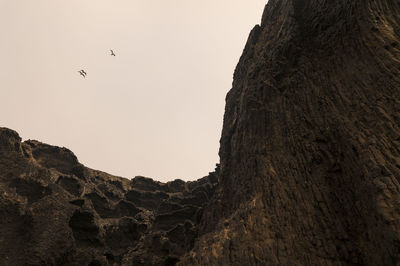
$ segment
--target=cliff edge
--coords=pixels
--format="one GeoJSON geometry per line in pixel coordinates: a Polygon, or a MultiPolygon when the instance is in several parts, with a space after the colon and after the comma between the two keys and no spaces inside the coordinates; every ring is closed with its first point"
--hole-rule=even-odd
{"type": "Polygon", "coordinates": [[[214,172],[195,182],[172,181],[164,184],[141,176],[129,180],[87,168],[80,163],[69,149],[46,145],[37,141],[22,142],[17,132],[0,127],[0,265],[15,265],[400,265],[400,2],[391,0],[344,0],[332,1],[310,0],[270,0],[265,8],[261,23],[252,30],[234,74],[233,86],[227,95],[223,129],[220,144],[220,163],[214,172]]]}
{"type": "Polygon", "coordinates": [[[220,175],[219,184],[211,204],[206,208],[201,225],[203,236],[197,241],[193,250],[183,262],[188,265],[400,265],[400,45],[400,1],[342,0],[337,1],[297,0],[269,0],[260,23],[252,31],[234,75],[233,86],[226,98],[226,106],[220,150],[220,175]]]}
{"type": "Polygon", "coordinates": [[[175,265],[181,256],[190,250],[198,233],[198,225],[204,206],[214,192],[217,182],[217,177],[215,171],[204,178],[191,182],[179,180],[163,183],[144,177],[136,177],[130,180],[87,168],[79,163],[75,155],[68,149],[49,145],[30,140],[23,142],[16,132],[5,128],[0,129],[0,265],[175,265]]]}

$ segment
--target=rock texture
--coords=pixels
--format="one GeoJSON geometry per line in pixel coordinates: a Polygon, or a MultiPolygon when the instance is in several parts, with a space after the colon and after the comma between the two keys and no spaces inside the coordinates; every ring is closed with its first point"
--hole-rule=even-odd
{"type": "Polygon", "coordinates": [[[179,258],[191,248],[198,233],[198,226],[203,208],[213,193],[216,186],[217,179],[216,172],[195,182],[187,182],[176,180],[165,184],[143,177],[136,177],[130,180],[114,176],[87,168],[80,164],[74,154],[67,149],[51,146],[35,141],[22,142],[17,133],[5,128],[0,128],[0,265],[175,265],[179,258]]]}
{"type": "Polygon", "coordinates": [[[400,2],[396,0],[269,0],[264,12],[261,25],[257,25],[252,31],[234,75],[233,87],[227,96],[220,152],[220,166],[208,176],[195,182],[175,181],[163,184],[141,176],[130,180],[117,177],[84,167],[69,150],[31,141],[22,142],[16,132],[0,128],[0,265],[321,265],[400,265],[400,2]]]}
{"type": "Polygon", "coordinates": [[[226,97],[226,106],[220,151],[220,177],[218,187],[212,202],[206,209],[201,224],[201,236],[196,242],[194,249],[181,263],[188,265],[400,265],[400,6],[400,2],[389,0],[341,0],[333,1],[311,0],[270,0],[265,9],[261,25],[257,25],[252,31],[234,75],[233,87],[226,97]]]}

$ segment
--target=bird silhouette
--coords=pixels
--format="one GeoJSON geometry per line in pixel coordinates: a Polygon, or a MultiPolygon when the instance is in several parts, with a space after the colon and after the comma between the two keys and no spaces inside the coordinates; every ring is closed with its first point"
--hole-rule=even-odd
{"type": "Polygon", "coordinates": [[[110,50],[111,52],[111,56],[115,56],[115,55],[113,51],[114,50],[110,50]]]}
{"type": "Polygon", "coordinates": [[[83,70],[81,70],[77,72],[81,74],[79,75],[83,75],[81,76],[86,77],[87,73],[83,70]]]}

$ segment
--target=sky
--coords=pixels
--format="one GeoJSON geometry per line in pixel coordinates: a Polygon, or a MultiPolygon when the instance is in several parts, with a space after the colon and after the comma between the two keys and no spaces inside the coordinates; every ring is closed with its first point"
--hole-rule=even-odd
{"type": "Polygon", "coordinates": [[[112,174],[129,178],[142,175],[164,182],[176,179],[195,180],[207,175],[219,161],[218,153],[225,103],[225,96],[231,87],[234,69],[244,48],[250,30],[260,22],[262,13],[267,0],[168,0],[0,0],[0,126],[16,130],[24,140],[34,139],[53,145],[70,148],[85,166],[112,174]],[[88,75],[84,78],[78,73],[83,68],[88,75]],[[116,57],[110,56],[110,48],[114,51],[116,57]]]}

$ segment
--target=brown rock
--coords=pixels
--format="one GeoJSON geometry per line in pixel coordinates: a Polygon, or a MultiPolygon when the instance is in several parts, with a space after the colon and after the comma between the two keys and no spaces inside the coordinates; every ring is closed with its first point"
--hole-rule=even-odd
{"type": "Polygon", "coordinates": [[[400,2],[390,0],[341,0],[337,1],[297,0],[270,0],[265,8],[261,23],[252,30],[242,56],[235,71],[233,86],[227,97],[220,151],[220,163],[212,174],[194,182],[174,181],[164,184],[141,176],[129,180],[84,167],[69,149],[50,146],[36,141],[21,142],[17,132],[0,127],[0,265],[311,265],[400,265],[400,2]]]}
{"type": "Polygon", "coordinates": [[[66,148],[55,147],[35,141],[22,142],[17,133],[4,127],[0,129],[0,265],[116,265],[137,263],[145,265],[174,265],[182,255],[193,247],[194,240],[198,233],[198,223],[202,209],[207,203],[206,199],[210,198],[216,186],[216,178],[206,177],[197,182],[174,181],[165,184],[148,178],[138,177],[130,180],[114,176],[87,168],[80,164],[74,154],[66,148]],[[198,189],[207,195],[196,201],[196,206],[185,202],[196,199],[198,189]]]}
{"type": "Polygon", "coordinates": [[[254,28],[235,72],[233,87],[227,96],[220,151],[221,165],[219,184],[211,204],[207,206],[201,224],[201,237],[196,240],[195,249],[180,262],[186,265],[398,265],[400,261],[400,146],[396,140],[400,133],[400,49],[400,5],[399,1],[346,0],[334,1],[270,0],[265,9],[261,25],[254,28]]]}

